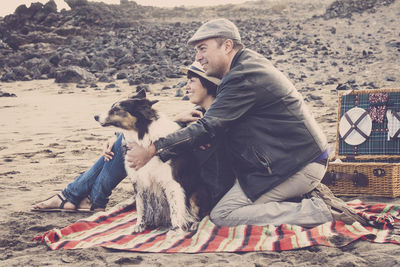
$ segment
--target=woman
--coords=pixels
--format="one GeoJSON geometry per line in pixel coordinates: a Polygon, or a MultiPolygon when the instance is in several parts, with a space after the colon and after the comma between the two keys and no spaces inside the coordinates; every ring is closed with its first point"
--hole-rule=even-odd
{"type": "MultiPolygon", "coordinates": [[[[119,136],[115,136],[106,143],[102,157],[87,171],[79,176],[72,182],[61,192],[44,201],[32,206],[32,211],[104,211],[113,189],[127,176],[124,167],[124,154],[121,144],[123,135],[121,133],[119,136]]],[[[229,167],[228,155],[223,148],[222,140],[214,140],[208,146],[197,149],[193,152],[197,159],[200,167],[201,176],[211,192],[212,199],[211,203],[212,207],[226,192],[233,184],[233,175],[229,167]]],[[[182,71],[187,75],[188,81],[186,87],[189,93],[189,97],[191,102],[199,106],[200,108],[177,116],[176,121],[183,127],[190,123],[195,121],[210,107],[214,100],[219,79],[207,76],[199,63],[195,62],[191,66],[182,68],[182,71]]]]}

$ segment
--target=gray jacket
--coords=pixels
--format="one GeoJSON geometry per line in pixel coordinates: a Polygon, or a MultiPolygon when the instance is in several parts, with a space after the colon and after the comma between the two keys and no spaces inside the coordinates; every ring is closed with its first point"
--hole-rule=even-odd
{"type": "Polygon", "coordinates": [[[327,143],[325,137],[305,105],[301,95],[295,88],[292,83],[265,58],[259,54],[249,49],[243,49],[236,54],[233,60],[229,71],[223,78],[217,90],[217,95],[214,102],[202,118],[195,123],[154,143],[159,157],[164,161],[182,152],[211,142],[214,137],[222,133],[227,136],[226,144],[232,158],[234,172],[243,190],[253,202],[261,195],[286,180],[316,158],[326,149],[327,143]]]}

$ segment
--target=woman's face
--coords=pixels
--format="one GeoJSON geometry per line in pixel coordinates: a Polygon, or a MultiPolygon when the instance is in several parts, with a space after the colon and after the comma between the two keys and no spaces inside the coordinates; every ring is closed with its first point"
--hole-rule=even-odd
{"type": "Polygon", "coordinates": [[[203,87],[201,83],[199,78],[195,77],[191,77],[188,81],[186,86],[186,90],[189,92],[189,98],[191,103],[198,105],[202,106],[202,105],[207,97],[208,97],[207,90],[205,87],[203,87]]]}

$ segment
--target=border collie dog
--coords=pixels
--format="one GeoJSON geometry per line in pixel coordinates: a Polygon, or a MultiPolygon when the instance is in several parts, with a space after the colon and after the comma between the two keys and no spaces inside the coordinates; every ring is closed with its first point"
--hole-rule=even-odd
{"type": "MultiPolygon", "coordinates": [[[[134,232],[141,232],[150,227],[168,226],[175,230],[180,229],[184,231],[193,230],[197,225],[199,220],[198,216],[208,213],[201,206],[201,202],[207,202],[206,190],[200,185],[199,171],[193,156],[189,153],[163,163],[156,155],[147,164],[137,171],[129,166],[129,162],[125,161],[126,172],[132,182],[136,199],[137,217],[137,222],[134,228],[134,232]]],[[[96,115],[95,119],[104,127],[113,126],[123,129],[125,143],[135,142],[142,146],[146,147],[156,140],[180,129],[179,125],[160,114],[151,106],[159,101],[151,101],[146,98],[146,94],[143,89],[136,95],[112,105],[111,109],[105,115],[96,115]]]]}

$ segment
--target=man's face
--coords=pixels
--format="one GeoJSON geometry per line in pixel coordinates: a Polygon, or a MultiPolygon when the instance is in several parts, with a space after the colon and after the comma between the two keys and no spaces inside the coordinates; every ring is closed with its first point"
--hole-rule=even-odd
{"type": "Polygon", "coordinates": [[[202,40],[195,44],[196,55],[196,59],[202,66],[208,76],[216,77],[221,79],[225,74],[229,68],[229,63],[224,44],[218,45],[217,41],[213,38],[210,39],[202,40]]]}

